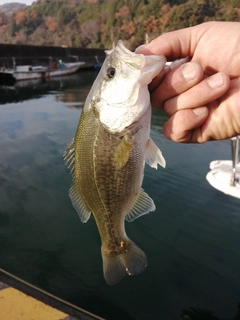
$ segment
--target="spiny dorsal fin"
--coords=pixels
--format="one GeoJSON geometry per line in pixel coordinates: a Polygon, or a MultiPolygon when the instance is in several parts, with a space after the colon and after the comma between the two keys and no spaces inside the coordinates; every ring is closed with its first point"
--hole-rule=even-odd
{"type": "Polygon", "coordinates": [[[133,206],[129,213],[125,216],[125,218],[128,222],[132,222],[133,221],[139,217],[148,213],[157,210],[153,201],[148,195],[148,194],[143,191],[143,189],[141,189],[133,206]]]}
{"type": "Polygon", "coordinates": [[[91,213],[85,206],[80,197],[75,187],[74,182],[73,184],[69,191],[69,195],[72,202],[72,204],[77,212],[82,222],[85,223],[89,220],[91,213]]]}
{"type": "Polygon", "coordinates": [[[147,145],[145,157],[145,160],[147,164],[156,169],[158,164],[165,168],[166,164],[166,162],[160,150],[156,145],[150,137],[147,144],[147,145]]]}
{"type": "Polygon", "coordinates": [[[64,156],[64,160],[66,164],[71,171],[72,174],[74,170],[75,160],[75,142],[74,138],[73,138],[68,145],[66,150],[65,151],[64,156]]]}

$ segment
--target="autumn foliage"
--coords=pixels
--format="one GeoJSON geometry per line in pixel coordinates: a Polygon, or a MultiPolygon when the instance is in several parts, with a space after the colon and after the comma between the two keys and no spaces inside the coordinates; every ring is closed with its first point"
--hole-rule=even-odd
{"type": "Polygon", "coordinates": [[[6,43],[81,47],[110,48],[120,38],[125,41],[128,47],[132,49],[145,41],[147,35],[149,40],[165,32],[194,25],[211,20],[240,21],[240,2],[236,0],[158,0],[46,0],[37,0],[30,6],[16,8],[16,2],[11,13],[5,13],[0,11],[0,39],[1,43],[6,43]]]}

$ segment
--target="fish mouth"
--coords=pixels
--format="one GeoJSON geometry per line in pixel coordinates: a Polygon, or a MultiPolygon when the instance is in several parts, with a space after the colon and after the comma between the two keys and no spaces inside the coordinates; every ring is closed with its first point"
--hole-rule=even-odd
{"type": "Polygon", "coordinates": [[[112,107],[123,108],[122,104],[123,106],[123,104],[127,104],[131,102],[132,105],[133,101],[132,102],[131,97],[129,97],[129,98],[123,101],[112,103],[110,103],[106,100],[102,98],[102,101],[107,104],[107,105],[112,107]]]}
{"type": "MultiPolygon", "coordinates": [[[[135,69],[140,69],[144,66],[145,62],[145,57],[149,57],[142,54],[139,54],[131,51],[125,47],[123,42],[122,40],[118,40],[116,48],[112,51],[114,52],[115,51],[117,57],[123,59],[126,64],[135,69]]],[[[155,62],[160,62],[161,60],[165,60],[166,63],[166,57],[165,57],[162,55],[151,55],[149,56],[153,58],[157,61],[155,62]]]]}
{"type": "Polygon", "coordinates": [[[123,41],[121,40],[119,40],[116,47],[112,53],[116,58],[122,60],[129,66],[134,69],[140,70],[143,67],[145,59],[143,55],[141,54],[136,54],[136,53],[131,51],[125,47],[123,41]]]}
{"type": "Polygon", "coordinates": [[[129,54],[131,55],[135,55],[133,56],[137,55],[125,47],[122,40],[118,40],[116,48],[120,48],[121,50],[122,51],[129,55],[129,54]]]}

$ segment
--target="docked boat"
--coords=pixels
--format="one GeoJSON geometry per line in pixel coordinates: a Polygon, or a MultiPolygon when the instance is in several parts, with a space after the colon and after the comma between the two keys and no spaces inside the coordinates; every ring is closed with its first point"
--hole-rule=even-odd
{"type": "Polygon", "coordinates": [[[231,139],[232,156],[232,160],[215,160],[210,163],[210,170],[207,175],[206,178],[210,185],[216,189],[228,195],[238,198],[240,198],[240,164],[238,160],[239,148],[239,137],[235,137],[231,139]]]}
{"type": "Polygon", "coordinates": [[[78,62],[64,63],[60,60],[58,64],[51,64],[51,67],[26,65],[20,66],[16,66],[12,69],[2,68],[0,70],[0,78],[1,82],[18,81],[25,80],[40,79],[44,79],[52,77],[61,76],[75,73],[82,67],[85,65],[85,62],[78,62]]]}
{"type": "Polygon", "coordinates": [[[1,68],[0,73],[0,77],[3,81],[4,83],[4,80],[8,81],[13,80],[17,81],[22,80],[27,80],[44,78],[46,73],[48,69],[49,68],[40,66],[34,67],[30,65],[26,65],[22,66],[17,66],[13,69],[7,68],[9,69],[1,68]]]}
{"type": "Polygon", "coordinates": [[[65,75],[72,74],[76,72],[85,65],[85,62],[76,62],[66,63],[60,62],[56,69],[50,68],[52,69],[48,70],[46,77],[53,77],[65,75]]]}

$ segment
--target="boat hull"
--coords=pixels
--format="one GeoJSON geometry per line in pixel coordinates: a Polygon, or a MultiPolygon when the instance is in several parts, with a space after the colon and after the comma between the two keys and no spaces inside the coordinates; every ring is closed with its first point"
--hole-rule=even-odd
{"type": "Polygon", "coordinates": [[[236,181],[235,185],[231,185],[232,179],[232,161],[230,160],[218,160],[210,162],[210,167],[211,171],[206,175],[206,178],[210,185],[216,189],[228,195],[238,198],[240,198],[240,164],[239,162],[236,166],[236,181]]]}
{"type": "Polygon", "coordinates": [[[67,75],[72,74],[76,72],[85,65],[85,62],[74,62],[72,63],[67,63],[63,66],[59,68],[55,69],[50,69],[46,67],[40,67],[22,66],[18,66],[15,70],[11,69],[3,69],[3,67],[0,71],[0,78],[3,82],[6,80],[22,81],[23,80],[44,79],[54,77],[67,75]]]}

